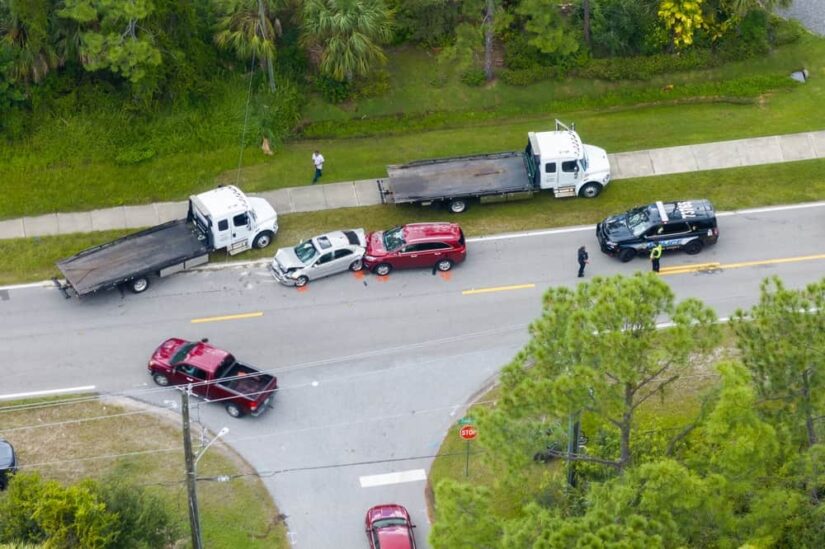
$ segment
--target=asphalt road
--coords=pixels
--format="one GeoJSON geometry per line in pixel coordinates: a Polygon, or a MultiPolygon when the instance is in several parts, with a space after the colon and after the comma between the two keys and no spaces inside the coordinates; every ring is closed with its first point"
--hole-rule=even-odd
{"type": "MultiPolygon", "coordinates": [[[[273,409],[259,418],[231,419],[218,404],[201,404],[193,415],[215,432],[225,425],[231,428],[226,440],[257,469],[286,517],[294,547],[346,549],[364,547],[363,514],[372,504],[394,502],[405,504],[418,524],[417,541],[425,548],[428,530],[423,478],[444,435],[457,436],[455,424],[469,398],[486,384],[526,340],[526,327],[538,313],[541,293],[550,285],[576,285],[576,248],[585,243],[592,259],[586,275],[630,274],[650,267],[642,258],[625,265],[600,253],[592,226],[471,240],[467,262],[445,275],[422,271],[396,272],[385,280],[369,275],[349,273],[311,283],[304,292],[276,285],[262,265],[184,273],[155,283],[144,295],[113,292],[83,300],[66,300],[54,288],[28,287],[0,289],[0,356],[4,357],[0,395],[91,385],[104,392],[121,391],[156,404],[178,399],[174,390],[154,388],[144,368],[151,350],[166,337],[209,338],[214,344],[232,350],[240,359],[278,374],[281,387],[273,409]]],[[[824,202],[788,208],[720,215],[720,242],[696,256],[665,254],[662,267],[718,263],[708,268],[663,275],[679,297],[698,296],[723,316],[757,301],[760,280],[775,273],[793,288],[818,280],[825,272],[825,206],[824,202]]]]}

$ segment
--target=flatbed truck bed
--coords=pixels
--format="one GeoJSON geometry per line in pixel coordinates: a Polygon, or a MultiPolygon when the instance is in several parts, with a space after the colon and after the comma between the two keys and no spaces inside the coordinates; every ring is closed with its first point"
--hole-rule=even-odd
{"type": "Polygon", "coordinates": [[[68,288],[80,296],[115,287],[151,273],[157,273],[164,276],[207,262],[210,249],[206,236],[201,233],[193,223],[183,218],[156,226],[83,251],[71,257],[58,262],[57,266],[65,278],[67,284],[62,287],[68,298],[68,288]]]}

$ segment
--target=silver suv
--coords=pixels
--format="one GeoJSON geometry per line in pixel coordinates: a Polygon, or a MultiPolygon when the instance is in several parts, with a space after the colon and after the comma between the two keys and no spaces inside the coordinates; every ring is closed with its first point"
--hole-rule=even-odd
{"type": "Polygon", "coordinates": [[[290,248],[282,248],[278,250],[270,266],[272,273],[276,280],[284,285],[302,287],[312,280],[349,270],[358,271],[362,269],[366,243],[365,229],[358,229],[335,231],[314,237],[290,248]]]}

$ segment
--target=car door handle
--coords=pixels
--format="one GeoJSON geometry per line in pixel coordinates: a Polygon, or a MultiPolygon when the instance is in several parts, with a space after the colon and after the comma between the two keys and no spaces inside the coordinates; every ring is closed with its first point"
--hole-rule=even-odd
{"type": "Polygon", "coordinates": [[[411,254],[411,256],[409,257],[416,258],[419,256],[417,254],[411,254]]]}

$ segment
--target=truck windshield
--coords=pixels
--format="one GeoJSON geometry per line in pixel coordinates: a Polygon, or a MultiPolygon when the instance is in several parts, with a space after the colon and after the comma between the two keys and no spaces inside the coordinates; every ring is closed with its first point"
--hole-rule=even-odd
{"type": "Polygon", "coordinates": [[[384,245],[386,250],[391,251],[395,250],[405,245],[405,241],[403,237],[403,230],[400,226],[392,229],[385,231],[383,238],[384,245]]]}
{"type": "Polygon", "coordinates": [[[651,221],[648,212],[647,207],[641,207],[628,211],[626,215],[626,222],[628,227],[635,236],[639,237],[647,231],[651,224],[651,221]]]}
{"type": "Polygon", "coordinates": [[[586,148],[587,147],[583,147],[582,156],[580,160],[582,171],[585,172],[588,170],[589,164],[589,159],[586,148]]]}
{"type": "Polygon", "coordinates": [[[195,342],[189,342],[184,344],[183,344],[173,356],[170,361],[170,365],[175,365],[183,361],[186,357],[190,351],[197,343],[195,342]]]}
{"type": "Polygon", "coordinates": [[[318,253],[317,249],[316,249],[311,240],[309,240],[294,247],[294,251],[299,260],[306,264],[314,258],[318,253]]]}

